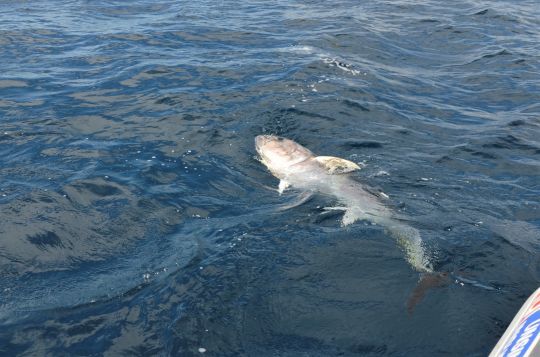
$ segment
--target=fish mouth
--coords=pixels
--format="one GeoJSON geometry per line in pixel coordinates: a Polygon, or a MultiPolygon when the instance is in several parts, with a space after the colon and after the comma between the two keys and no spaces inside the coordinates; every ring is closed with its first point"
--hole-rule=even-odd
{"type": "Polygon", "coordinates": [[[279,137],[272,135],[259,135],[255,137],[255,145],[258,152],[259,150],[259,149],[267,143],[273,141],[278,141],[283,139],[279,137]]]}
{"type": "Polygon", "coordinates": [[[264,159],[263,151],[262,147],[268,142],[270,141],[270,135],[259,135],[255,137],[255,147],[258,154],[257,160],[264,164],[265,164],[264,159]]]}
{"type": "Polygon", "coordinates": [[[267,139],[267,135],[259,135],[255,137],[255,145],[256,149],[260,154],[260,149],[262,145],[263,145],[268,141],[267,139]]]}
{"type": "Polygon", "coordinates": [[[281,165],[290,166],[306,160],[314,156],[313,153],[299,144],[289,139],[274,135],[259,135],[255,137],[255,145],[257,153],[260,155],[261,159],[260,161],[264,163],[268,166],[273,163],[281,165]]]}
{"type": "Polygon", "coordinates": [[[282,138],[277,136],[271,135],[259,135],[255,137],[255,146],[256,150],[261,157],[264,157],[263,152],[263,147],[268,143],[274,141],[279,141],[284,139],[282,138]]]}
{"type": "Polygon", "coordinates": [[[287,139],[278,136],[272,135],[259,135],[255,137],[255,147],[259,157],[256,159],[267,167],[274,175],[274,176],[279,177],[273,168],[275,164],[272,160],[268,155],[270,151],[270,153],[275,150],[275,147],[271,149],[272,145],[273,147],[272,143],[281,142],[287,139]]]}

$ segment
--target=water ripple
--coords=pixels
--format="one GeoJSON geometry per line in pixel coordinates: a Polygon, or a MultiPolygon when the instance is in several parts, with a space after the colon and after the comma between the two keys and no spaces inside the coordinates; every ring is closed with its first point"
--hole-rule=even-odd
{"type": "Polygon", "coordinates": [[[69,1],[59,4],[44,0],[0,4],[0,160],[0,266],[3,270],[0,285],[0,349],[4,354],[199,355],[199,347],[217,355],[332,355],[377,354],[486,355],[525,297],[540,284],[539,248],[540,216],[539,158],[540,98],[539,22],[536,1],[459,1],[451,6],[435,1],[337,1],[329,7],[327,2],[136,1],[128,3],[105,1],[69,1]],[[321,208],[334,203],[317,196],[297,208],[298,192],[275,193],[277,183],[254,157],[253,137],[264,132],[288,136],[320,154],[341,156],[364,165],[355,178],[390,195],[390,204],[419,228],[439,270],[462,276],[467,285],[451,284],[430,291],[411,318],[406,318],[405,300],[419,278],[408,267],[400,251],[379,227],[361,223],[342,230],[338,215],[321,215],[321,208]],[[488,291],[477,286],[498,287],[488,291]]]}

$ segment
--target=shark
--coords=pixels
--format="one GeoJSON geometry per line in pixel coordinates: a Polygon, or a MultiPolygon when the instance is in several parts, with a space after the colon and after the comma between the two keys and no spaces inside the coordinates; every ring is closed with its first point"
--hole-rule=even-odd
{"type": "Polygon", "coordinates": [[[405,253],[406,259],[412,268],[421,273],[434,273],[430,257],[418,230],[406,223],[406,219],[397,214],[384,203],[389,197],[382,193],[376,194],[373,190],[354,179],[349,173],[362,169],[359,165],[353,162],[342,158],[330,156],[317,156],[307,148],[289,139],[273,135],[258,135],[255,139],[255,147],[260,160],[274,176],[280,180],[278,190],[281,195],[289,187],[304,191],[318,193],[332,198],[340,204],[335,207],[325,207],[327,211],[338,210],[344,212],[341,222],[342,226],[348,226],[359,220],[366,220],[384,227],[389,234],[395,238],[405,253]]]}

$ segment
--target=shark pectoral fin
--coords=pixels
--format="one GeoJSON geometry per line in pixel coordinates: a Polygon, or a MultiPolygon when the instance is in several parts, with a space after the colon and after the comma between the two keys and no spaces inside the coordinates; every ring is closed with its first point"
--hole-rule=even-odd
{"type": "Polygon", "coordinates": [[[318,156],[314,159],[321,164],[329,174],[342,174],[351,172],[357,170],[361,170],[360,166],[353,162],[348,160],[336,157],[326,156],[318,156]]]}
{"type": "Polygon", "coordinates": [[[347,207],[324,207],[322,208],[323,212],[319,215],[323,215],[332,217],[336,217],[340,215],[340,213],[345,212],[347,209],[347,207]]]}
{"type": "Polygon", "coordinates": [[[328,211],[345,211],[349,208],[345,207],[341,207],[340,206],[336,207],[323,207],[323,210],[328,211]]]}
{"type": "Polygon", "coordinates": [[[280,180],[278,188],[279,195],[281,195],[284,191],[286,189],[291,185],[286,181],[284,180],[280,180]]]}
{"type": "Polygon", "coordinates": [[[311,199],[313,195],[313,193],[309,191],[305,191],[307,192],[303,192],[291,203],[285,204],[278,208],[278,211],[284,211],[289,209],[294,208],[303,204],[311,199]]]}

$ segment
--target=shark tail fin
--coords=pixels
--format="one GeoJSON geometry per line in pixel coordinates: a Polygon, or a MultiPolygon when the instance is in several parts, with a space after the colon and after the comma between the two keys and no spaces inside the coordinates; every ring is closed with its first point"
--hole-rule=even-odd
{"type": "Polygon", "coordinates": [[[412,314],[416,306],[424,297],[430,289],[443,286],[450,282],[449,274],[444,272],[441,273],[433,271],[432,264],[426,251],[426,248],[421,238],[420,232],[415,228],[390,218],[374,217],[366,217],[353,210],[347,209],[343,218],[343,225],[347,225],[359,219],[369,219],[383,226],[387,231],[398,243],[405,253],[407,261],[414,269],[420,273],[420,278],[416,286],[411,293],[406,304],[408,313],[412,314]]]}
{"type": "Polygon", "coordinates": [[[435,288],[440,287],[447,285],[450,281],[449,274],[444,272],[440,273],[434,272],[428,273],[423,273],[415,287],[409,296],[406,304],[409,315],[413,313],[416,306],[423,299],[426,294],[428,290],[435,288]]]}
{"type": "Polygon", "coordinates": [[[449,283],[450,279],[447,273],[434,272],[424,244],[421,238],[419,231],[413,227],[407,225],[397,221],[392,220],[384,225],[391,236],[395,238],[405,253],[408,262],[414,269],[420,273],[419,281],[411,293],[406,304],[408,313],[412,314],[417,304],[419,304],[429,290],[437,287],[441,287],[449,283]]]}
{"type": "Polygon", "coordinates": [[[434,271],[425,247],[418,230],[413,227],[391,219],[384,219],[377,222],[385,227],[390,235],[395,238],[405,253],[409,264],[421,274],[418,282],[408,298],[407,304],[407,310],[409,314],[413,313],[414,309],[423,299],[429,290],[446,286],[454,281],[462,285],[467,284],[479,288],[491,291],[497,291],[497,288],[463,276],[448,272],[438,272],[434,271]]]}

